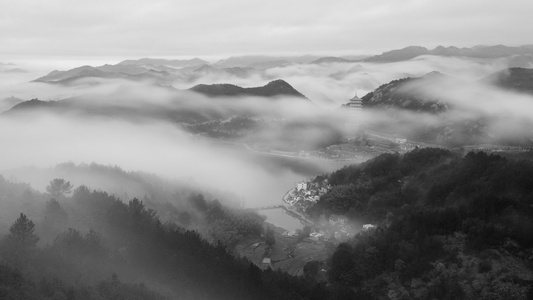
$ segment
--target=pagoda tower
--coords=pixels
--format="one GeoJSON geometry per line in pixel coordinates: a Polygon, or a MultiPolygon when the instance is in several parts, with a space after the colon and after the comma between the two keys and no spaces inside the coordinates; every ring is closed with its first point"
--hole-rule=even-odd
{"type": "Polygon", "coordinates": [[[345,126],[346,136],[349,138],[354,138],[359,129],[360,125],[360,120],[362,112],[362,100],[358,97],[356,93],[349,101],[349,102],[343,105],[346,113],[346,121],[345,126]]]}
{"type": "Polygon", "coordinates": [[[356,95],[348,101],[350,102],[346,104],[346,108],[352,111],[361,111],[362,109],[362,100],[356,95]]]}

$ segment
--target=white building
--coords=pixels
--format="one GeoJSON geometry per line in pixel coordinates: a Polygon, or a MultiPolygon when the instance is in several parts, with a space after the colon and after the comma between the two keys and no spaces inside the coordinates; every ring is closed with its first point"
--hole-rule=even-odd
{"type": "Polygon", "coordinates": [[[296,185],[296,187],[297,191],[306,190],[307,190],[307,182],[303,181],[302,182],[298,182],[296,185]]]}
{"type": "Polygon", "coordinates": [[[366,231],[371,229],[376,228],[376,226],[371,224],[364,224],[363,226],[363,230],[366,231]]]}
{"type": "Polygon", "coordinates": [[[272,264],[271,263],[271,258],[265,257],[264,259],[263,257],[262,263],[268,265],[272,264]]]}

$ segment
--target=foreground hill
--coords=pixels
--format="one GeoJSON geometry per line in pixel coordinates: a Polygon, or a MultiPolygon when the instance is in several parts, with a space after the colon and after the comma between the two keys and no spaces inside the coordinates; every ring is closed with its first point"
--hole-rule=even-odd
{"type": "MultiPolygon", "coordinates": [[[[0,298],[5,299],[228,299],[338,299],[338,289],[329,288],[312,280],[293,277],[279,271],[263,270],[246,260],[234,256],[222,240],[209,243],[196,231],[188,230],[173,222],[162,222],[158,213],[136,198],[122,200],[103,191],[92,191],[83,185],[76,188],[70,196],[59,188],[53,189],[51,181],[49,192],[45,194],[36,191],[26,184],[12,183],[0,176],[0,211],[2,215],[0,232],[0,298]],[[39,242],[43,236],[52,236],[44,242],[39,242]]],[[[187,199],[190,206],[216,229],[228,235],[235,234],[242,239],[249,235],[258,237],[262,230],[262,220],[256,213],[228,209],[215,200],[206,200],[200,194],[187,199]]],[[[166,210],[177,211],[171,203],[167,203],[166,210]]],[[[190,216],[187,223],[196,222],[190,216]]]]}
{"type": "Polygon", "coordinates": [[[216,84],[208,85],[202,84],[194,86],[189,90],[212,97],[242,96],[276,97],[277,96],[289,96],[308,99],[284,80],[279,79],[271,82],[261,87],[243,88],[235,85],[227,84],[216,84]]]}
{"type": "Polygon", "coordinates": [[[333,188],[307,211],[312,215],[331,214],[344,215],[351,219],[377,225],[377,229],[360,233],[352,240],[338,246],[330,261],[328,276],[331,283],[339,283],[353,288],[361,299],[530,299],[533,294],[533,239],[530,233],[533,229],[533,165],[531,161],[517,161],[483,153],[470,153],[463,157],[443,149],[427,148],[414,150],[403,155],[384,154],[358,166],[354,165],[346,167],[326,176],[333,188]]]}

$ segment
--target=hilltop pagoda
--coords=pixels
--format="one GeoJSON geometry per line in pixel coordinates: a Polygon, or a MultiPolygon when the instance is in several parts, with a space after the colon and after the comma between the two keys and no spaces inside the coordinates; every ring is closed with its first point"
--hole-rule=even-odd
{"type": "Polygon", "coordinates": [[[345,107],[350,110],[357,111],[361,111],[362,109],[362,101],[356,94],[353,98],[352,97],[346,105],[345,103],[345,107]]]}
{"type": "Polygon", "coordinates": [[[362,100],[358,97],[356,93],[349,101],[348,103],[344,104],[342,108],[345,110],[346,114],[345,133],[348,138],[354,138],[359,129],[360,125],[360,121],[362,110],[362,100]]]}

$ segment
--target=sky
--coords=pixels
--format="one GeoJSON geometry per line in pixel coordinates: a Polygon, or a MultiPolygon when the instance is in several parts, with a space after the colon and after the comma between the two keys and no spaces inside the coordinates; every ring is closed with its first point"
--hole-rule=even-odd
{"type": "Polygon", "coordinates": [[[533,0],[449,0],[445,1],[413,0],[276,0],[262,1],[240,0],[113,0],[80,1],[76,0],[0,0],[0,63],[12,59],[50,59],[65,58],[103,60],[146,57],[205,58],[219,58],[244,54],[291,55],[311,54],[324,55],[343,55],[376,54],[392,49],[415,45],[434,47],[438,45],[466,47],[477,45],[503,44],[513,46],[533,43],[531,10],[533,12],[533,0]]]}

